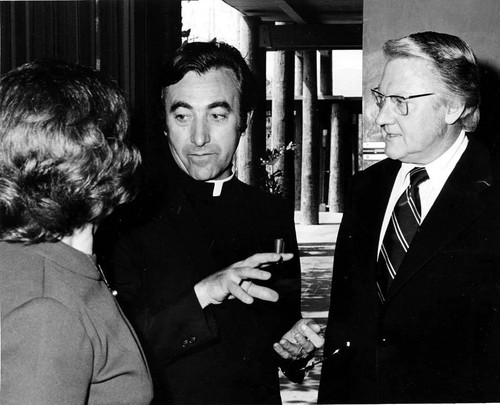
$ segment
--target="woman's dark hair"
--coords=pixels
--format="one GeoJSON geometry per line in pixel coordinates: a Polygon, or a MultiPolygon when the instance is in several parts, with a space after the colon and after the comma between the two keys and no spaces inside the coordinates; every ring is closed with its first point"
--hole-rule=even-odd
{"type": "Polygon", "coordinates": [[[234,73],[238,86],[240,109],[239,113],[240,123],[240,131],[245,132],[247,121],[247,114],[254,109],[256,100],[255,85],[254,77],[250,69],[239,51],[234,47],[223,42],[212,41],[210,42],[186,42],[178,49],[170,63],[166,65],[163,73],[162,94],[163,101],[165,104],[166,91],[168,87],[179,82],[187,73],[193,71],[201,75],[213,69],[228,69],[234,73]]]}
{"type": "Polygon", "coordinates": [[[135,172],[141,160],[139,152],[125,141],[129,123],[129,119],[126,100],[114,81],[89,68],[60,61],[38,60],[24,65],[7,73],[0,81],[0,240],[13,242],[36,243],[46,241],[56,241],[89,223],[96,224],[112,212],[117,205],[130,201],[135,195],[135,172]]]}

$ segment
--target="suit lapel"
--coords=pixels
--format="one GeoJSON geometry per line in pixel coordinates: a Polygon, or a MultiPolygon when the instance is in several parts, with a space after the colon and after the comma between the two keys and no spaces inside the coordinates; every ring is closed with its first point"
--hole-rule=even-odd
{"type": "Polygon", "coordinates": [[[386,304],[394,297],[403,286],[434,256],[451,240],[473,222],[484,210],[485,206],[480,197],[480,192],[489,186],[491,175],[487,157],[484,151],[471,141],[464,154],[455,167],[417,233],[405,257],[388,293],[386,304]]]}
{"type": "MultiPolygon", "coordinates": [[[[354,207],[345,212],[343,221],[352,222],[352,228],[357,236],[354,242],[357,250],[356,255],[357,268],[360,272],[358,276],[368,291],[376,292],[375,284],[376,280],[376,267],[380,234],[381,227],[394,182],[401,165],[399,161],[387,159],[356,175],[352,188],[353,203],[347,202],[346,207],[354,207]]],[[[379,309],[375,305],[374,310],[379,309]]]]}
{"type": "Polygon", "coordinates": [[[369,214],[369,218],[364,218],[363,221],[366,227],[371,233],[368,238],[369,248],[369,252],[371,252],[370,263],[374,264],[374,269],[377,260],[378,252],[378,245],[380,237],[380,233],[385,213],[396,177],[401,166],[400,161],[387,160],[387,165],[383,168],[383,172],[375,177],[377,181],[371,176],[369,187],[373,188],[371,192],[364,194],[369,198],[365,203],[365,207],[360,210],[369,214]]]}

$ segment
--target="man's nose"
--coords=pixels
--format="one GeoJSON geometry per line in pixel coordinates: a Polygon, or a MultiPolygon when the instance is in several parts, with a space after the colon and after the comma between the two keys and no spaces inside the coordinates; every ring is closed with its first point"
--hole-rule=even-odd
{"type": "Polygon", "coordinates": [[[386,99],[382,104],[382,105],[379,109],[379,111],[375,121],[377,125],[382,126],[395,123],[395,114],[393,106],[391,104],[390,100],[386,99]]]}
{"type": "Polygon", "coordinates": [[[203,120],[198,120],[192,128],[191,141],[194,144],[199,147],[201,147],[210,142],[210,136],[208,126],[203,120]]]}

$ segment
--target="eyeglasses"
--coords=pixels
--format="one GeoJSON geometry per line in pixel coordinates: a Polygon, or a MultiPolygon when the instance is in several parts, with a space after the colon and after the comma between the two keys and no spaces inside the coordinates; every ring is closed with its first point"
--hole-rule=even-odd
{"type": "Polygon", "coordinates": [[[429,93],[407,96],[407,97],[395,95],[385,95],[378,90],[378,87],[370,90],[371,91],[375,99],[377,105],[380,110],[385,103],[386,99],[389,98],[395,107],[396,111],[400,114],[404,116],[408,115],[408,105],[407,101],[410,99],[418,98],[433,95],[436,93],[429,93]]]}

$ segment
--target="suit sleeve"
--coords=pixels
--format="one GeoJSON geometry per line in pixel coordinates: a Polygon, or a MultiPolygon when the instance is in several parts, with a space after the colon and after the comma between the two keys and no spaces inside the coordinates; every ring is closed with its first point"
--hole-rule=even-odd
{"type": "Polygon", "coordinates": [[[134,327],[148,356],[152,368],[170,363],[178,358],[197,350],[202,346],[217,339],[217,329],[214,317],[209,307],[202,309],[192,286],[186,287],[179,287],[179,292],[176,285],[168,285],[164,288],[173,294],[165,294],[165,299],[157,301],[158,294],[151,293],[163,287],[155,284],[155,280],[148,275],[146,261],[140,244],[130,235],[121,239],[112,251],[106,258],[104,265],[113,286],[118,292],[117,298],[127,317],[134,327]]]}
{"type": "MultiPolygon", "coordinates": [[[[353,255],[355,255],[355,247],[353,246],[354,220],[355,216],[352,201],[352,182],[352,178],[344,207],[344,211],[336,242],[332,278],[331,296],[330,301],[329,313],[325,337],[324,354],[327,355],[344,346],[345,342],[349,340],[345,326],[346,321],[350,315],[351,311],[350,302],[352,298],[351,274],[353,255]]],[[[337,360],[343,356],[341,353],[334,361],[327,361],[322,365],[321,378],[318,394],[318,403],[334,403],[335,375],[339,366],[342,363],[337,360]]]]}
{"type": "Polygon", "coordinates": [[[86,404],[88,392],[92,376],[93,362],[93,350],[89,339],[80,321],[62,304],[52,299],[40,298],[28,302],[3,317],[1,324],[2,341],[1,366],[2,388],[1,392],[2,404],[47,405],[86,404]]]}
{"type": "Polygon", "coordinates": [[[485,349],[486,358],[483,363],[484,375],[484,383],[485,395],[484,402],[498,402],[500,398],[500,372],[499,368],[500,360],[500,210],[497,208],[500,204],[500,158],[496,156],[495,166],[493,164],[494,174],[494,186],[492,195],[493,197],[491,204],[492,207],[490,220],[488,224],[491,241],[494,268],[493,275],[490,302],[491,300],[491,325],[486,334],[485,349]]]}
{"type": "MultiPolygon", "coordinates": [[[[276,289],[280,295],[279,304],[280,311],[279,318],[279,335],[276,336],[276,343],[302,317],[301,308],[301,276],[300,257],[297,240],[293,215],[293,211],[282,209],[286,214],[283,219],[283,224],[285,244],[285,252],[294,254],[293,259],[283,264],[273,277],[276,277],[276,289]]],[[[275,353],[279,366],[285,375],[292,381],[298,383],[302,382],[304,377],[304,372],[296,371],[305,365],[308,360],[291,362],[282,358],[275,353]]]]}
{"type": "Polygon", "coordinates": [[[285,230],[285,253],[293,253],[294,257],[288,262],[283,263],[283,269],[278,270],[276,276],[279,281],[278,291],[280,294],[280,302],[283,313],[283,324],[284,332],[287,332],[294,323],[300,319],[301,315],[301,275],[300,258],[297,241],[294,222],[292,213],[286,217],[284,226],[285,230]]]}

